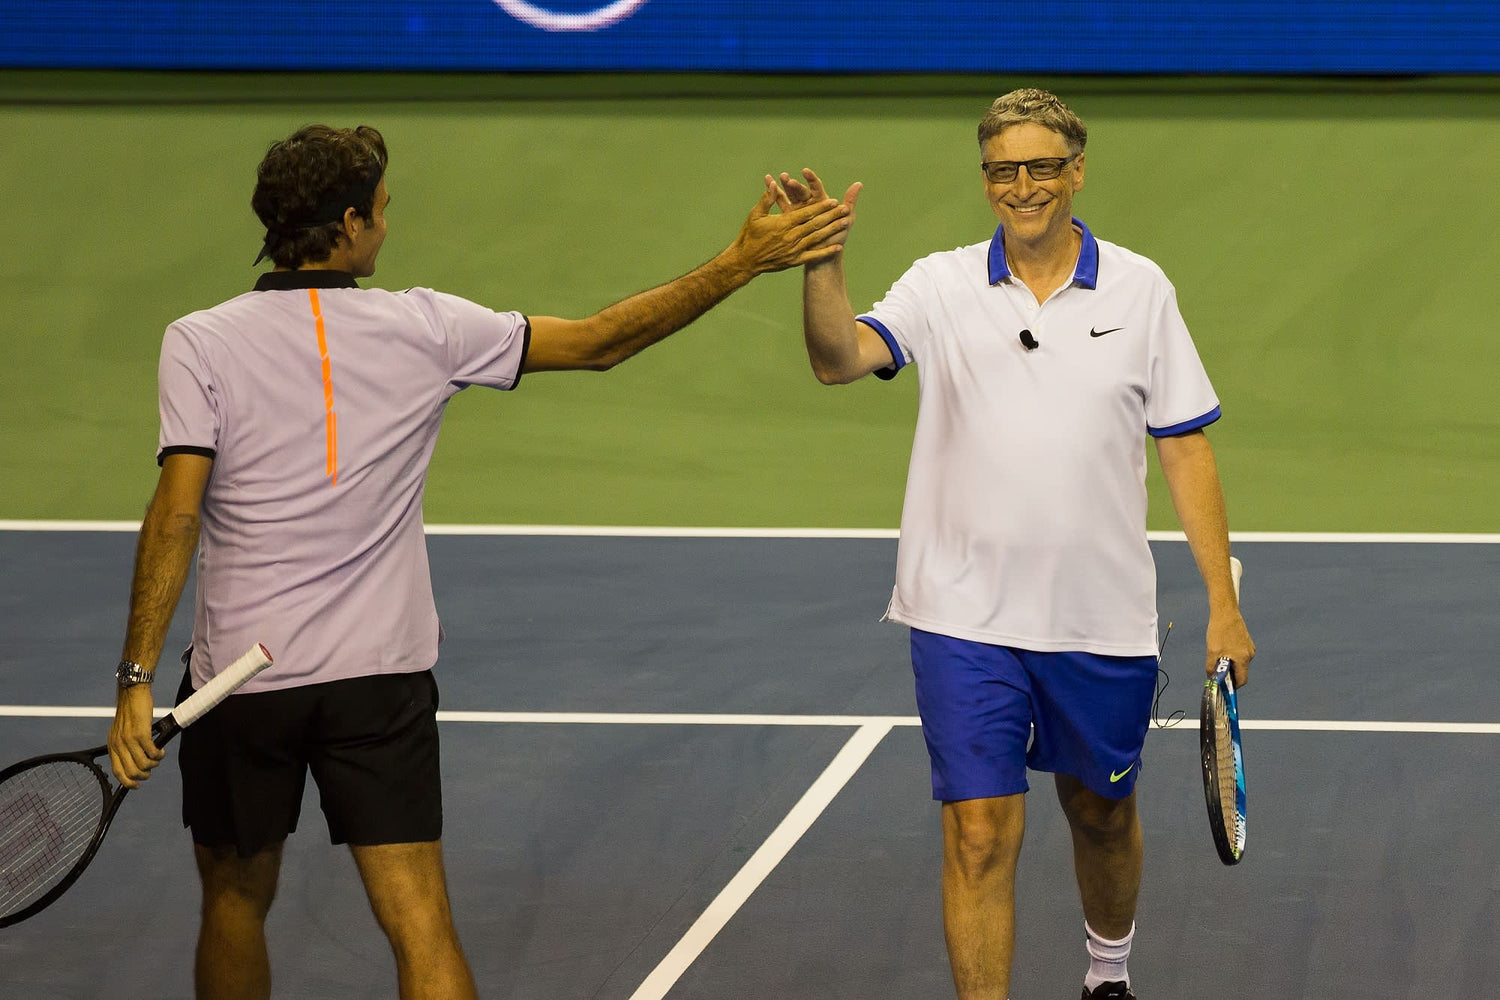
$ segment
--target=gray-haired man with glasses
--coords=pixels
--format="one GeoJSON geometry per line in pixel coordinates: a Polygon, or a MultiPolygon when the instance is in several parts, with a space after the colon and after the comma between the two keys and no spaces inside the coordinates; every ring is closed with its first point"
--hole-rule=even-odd
{"type": "MultiPolygon", "coordinates": [[[[1090,963],[1084,979],[1083,1000],[1135,1000],[1127,970],[1142,870],[1142,835],[1134,798],[1157,676],[1155,570],[1146,537],[1145,440],[1151,436],[1209,599],[1205,669],[1228,655],[1242,686],[1254,648],[1231,584],[1227,519],[1213,452],[1202,429],[1220,417],[1220,406],[1177,307],[1175,290],[1154,262],[1094,236],[1072,213],[1073,197],[1084,187],[1086,126],[1062,101],[1046,91],[1025,89],[997,99],[979,125],[982,188],[999,225],[989,240],[918,260],[867,313],[855,316],[847,299],[842,253],[804,271],[804,329],[809,360],[820,382],[839,385],[872,374],[887,380],[915,361],[921,397],[904,504],[895,587],[885,619],[909,625],[916,697],[932,767],[933,797],[942,803],[944,924],[951,967],[959,1000],[1004,1000],[1009,987],[1014,936],[1014,878],[1024,827],[1028,770],[1050,772],[1071,830],[1090,963]]],[[[826,197],[820,178],[805,169],[801,178],[765,179],[786,208],[826,197]]],[[[843,197],[852,210],[862,185],[855,183],[843,197]]]]}

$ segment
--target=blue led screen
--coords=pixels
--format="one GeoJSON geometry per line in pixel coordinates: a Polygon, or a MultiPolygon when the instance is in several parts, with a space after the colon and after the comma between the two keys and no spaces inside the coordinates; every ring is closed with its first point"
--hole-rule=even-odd
{"type": "Polygon", "coordinates": [[[0,0],[0,66],[259,70],[660,71],[862,73],[955,72],[1346,74],[1486,73],[1500,71],[1500,2],[1469,2],[1081,2],[1012,3],[869,0],[862,2],[706,2],[699,0],[201,0],[0,0]]]}

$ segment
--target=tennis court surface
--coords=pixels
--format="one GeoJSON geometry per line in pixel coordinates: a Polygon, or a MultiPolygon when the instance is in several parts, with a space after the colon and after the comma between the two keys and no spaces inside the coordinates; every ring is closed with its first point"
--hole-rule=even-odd
{"type": "MultiPolygon", "coordinates": [[[[896,552],[892,537],[685,536],[666,534],[435,534],[428,540],[446,636],[441,663],[448,872],[461,931],[484,996],[517,1000],[914,999],[951,997],[938,905],[939,831],[911,689],[904,628],[880,624],[896,552]]],[[[1163,662],[1172,677],[1159,713],[1187,718],[1149,737],[1140,791],[1148,862],[1131,971],[1142,1000],[1445,998],[1489,995],[1500,978],[1500,861],[1494,831],[1500,697],[1492,683],[1500,632],[1494,597],[1500,554],[1496,536],[1334,541],[1237,539],[1247,570],[1244,605],[1261,653],[1243,702],[1250,813],[1248,856],[1236,869],[1218,863],[1207,830],[1196,756],[1203,617],[1201,590],[1184,543],[1156,540],[1161,617],[1176,622],[1163,662]]],[[[69,895],[32,920],[0,932],[0,997],[190,997],[197,894],[173,765],[126,802],[98,860],[69,895]]],[[[122,627],[134,535],[124,531],[0,531],[0,616],[7,639],[0,661],[0,762],[102,742],[112,701],[110,670],[122,627]]],[[[345,850],[328,846],[311,785],[269,926],[278,998],[393,997],[394,970],[345,850]]],[[[1076,996],[1086,962],[1066,828],[1046,782],[1035,780],[1020,874],[1015,1000],[1076,996]]],[[[179,615],[170,644],[185,644],[187,624],[179,615]]]]}

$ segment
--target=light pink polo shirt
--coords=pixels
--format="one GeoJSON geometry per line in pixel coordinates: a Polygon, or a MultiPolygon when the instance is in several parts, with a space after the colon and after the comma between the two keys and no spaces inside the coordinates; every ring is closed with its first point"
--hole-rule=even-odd
{"type": "Polygon", "coordinates": [[[470,384],[510,390],[519,382],[529,340],[529,321],[517,312],[498,313],[458,297],[419,287],[402,292],[358,288],[349,274],[316,270],[264,273],[253,291],[176,321],[165,332],[159,368],[160,429],[158,461],[175,451],[209,455],[215,461],[202,506],[192,657],[194,684],[199,686],[258,641],[270,648],[276,663],[241,690],[271,690],[364,675],[422,671],[436,662],[440,630],[431,587],[421,512],[426,475],[445,407],[452,396],[470,384]]]}

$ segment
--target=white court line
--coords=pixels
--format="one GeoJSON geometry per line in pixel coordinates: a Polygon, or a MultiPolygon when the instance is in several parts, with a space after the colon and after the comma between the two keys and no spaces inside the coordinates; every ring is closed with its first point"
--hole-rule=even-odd
{"type": "MultiPolygon", "coordinates": [[[[436,715],[439,722],[519,724],[782,726],[855,728],[876,727],[918,727],[920,723],[918,716],[893,716],[758,714],[555,712],[505,712],[440,710],[436,715]]],[[[1421,721],[1304,720],[1264,720],[1240,718],[1241,729],[1273,731],[1356,732],[1415,734],[1429,733],[1444,734],[1500,735],[1500,723],[1476,723],[1421,721]]],[[[115,710],[111,707],[0,705],[0,717],[39,718],[113,718],[115,710]]],[[[1196,723],[1185,722],[1168,727],[1152,727],[1152,732],[1171,730],[1198,732],[1196,723]]],[[[169,709],[161,706],[154,711],[157,717],[165,716],[169,709]]]]}
{"type": "MultiPolygon", "coordinates": [[[[96,707],[0,705],[0,716],[13,717],[66,718],[113,718],[116,709],[96,707]]],[[[159,709],[156,714],[165,714],[166,709],[159,709]]]]}
{"type": "Polygon", "coordinates": [[[1491,735],[1500,733],[1500,724],[1487,723],[1405,722],[1373,721],[1260,720],[1247,720],[1242,717],[1239,721],[1241,729],[1287,731],[1399,733],[1408,734],[1435,733],[1491,735]]]}
{"type": "Polygon", "coordinates": [[[745,527],[636,526],[532,525],[430,524],[424,526],[428,535],[586,536],[595,537],[819,538],[894,539],[900,537],[897,529],[841,529],[778,527],[763,528],[745,527]]]}
{"type": "Polygon", "coordinates": [[[862,725],[783,820],[631,996],[631,1000],[661,1000],[717,934],[805,833],[890,730],[890,725],[862,725]]]}
{"type": "MultiPolygon", "coordinates": [[[[116,709],[108,707],[38,706],[10,706],[0,705],[0,717],[67,718],[114,718],[116,709]]],[[[152,712],[155,719],[164,717],[171,711],[171,707],[155,707],[152,712]]]]}
{"type": "MultiPolygon", "coordinates": [[[[1500,534],[1462,533],[1374,533],[1230,531],[1230,541],[1250,543],[1300,543],[1417,544],[1500,544],[1500,534]]],[[[1148,539],[1163,541],[1186,541],[1185,533],[1179,532],[1148,532],[1148,539]]]]}
{"type": "Polygon", "coordinates": [[[437,720],[452,722],[671,725],[809,726],[840,727],[885,726],[915,726],[921,724],[916,716],[874,716],[684,713],[509,712],[455,711],[439,710],[437,720]]]}
{"type": "Polygon", "coordinates": [[[140,523],[136,521],[71,520],[0,520],[0,530],[26,532],[66,531],[89,532],[139,532],[140,523]]]}
{"type": "MultiPolygon", "coordinates": [[[[427,524],[424,531],[430,535],[549,536],[566,537],[641,537],[895,539],[900,536],[897,529],[863,529],[631,526],[463,524],[427,524]]],[[[1372,533],[1232,531],[1231,541],[1245,542],[1404,544],[1500,544],[1500,534],[1464,533],[1372,533]]],[[[0,520],[0,531],[138,532],[140,521],[78,520],[0,520]]],[[[1154,541],[1186,541],[1181,531],[1147,531],[1148,539],[1154,541]]]]}

